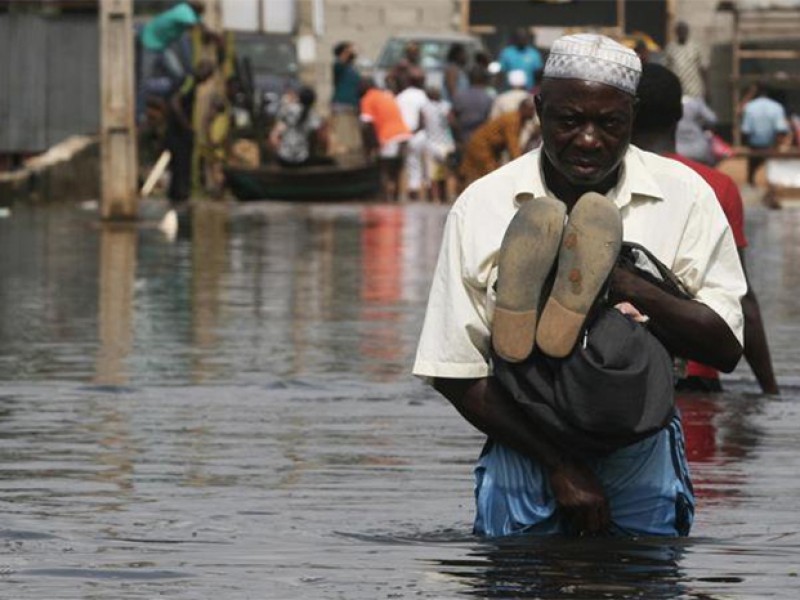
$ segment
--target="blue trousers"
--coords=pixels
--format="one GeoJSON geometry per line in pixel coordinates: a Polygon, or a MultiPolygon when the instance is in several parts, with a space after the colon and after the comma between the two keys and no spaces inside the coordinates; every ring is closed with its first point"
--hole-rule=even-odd
{"type": "MultiPolygon", "coordinates": [[[[689,473],[680,418],[676,415],[665,429],[646,439],[601,458],[592,458],[588,463],[602,485],[610,504],[613,535],[676,536],[688,535],[693,519],[695,503],[689,473]]],[[[474,527],[475,534],[492,537],[520,534],[567,534],[566,524],[561,517],[545,471],[538,463],[500,444],[489,441],[475,469],[477,512],[474,527]]]]}

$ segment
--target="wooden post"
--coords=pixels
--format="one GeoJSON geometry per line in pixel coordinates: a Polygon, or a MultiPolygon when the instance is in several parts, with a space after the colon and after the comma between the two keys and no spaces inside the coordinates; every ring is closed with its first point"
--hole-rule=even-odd
{"type": "Polygon", "coordinates": [[[617,0],[616,4],[617,22],[617,26],[619,33],[620,37],[624,37],[626,33],[626,13],[625,0],[617,0]]]}
{"type": "Polygon", "coordinates": [[[137,215],[137,169],[134,70],[135,59],[133,37],[132,0],[105,0],[99,2],[100,14],[101,155],[101,215],[103,219],[134,219],[137,215]]]}
{"type": "Polygon", "coordinates": [[[461,0],[460,11],[460,28],[463,33],[468,33],[470,30],[470,0],[461,0]]]}

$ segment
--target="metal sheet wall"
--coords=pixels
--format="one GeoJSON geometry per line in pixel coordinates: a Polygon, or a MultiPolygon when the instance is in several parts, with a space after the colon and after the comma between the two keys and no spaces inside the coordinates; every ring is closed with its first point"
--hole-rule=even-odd
{"type": "Polygon", "coordinates": [[[73,134],[93,134],[99,130],[98,25],[94,16],[68,16],[50,17],[13,13],[0,16],[0,152],[39,152],[73,134]]]}

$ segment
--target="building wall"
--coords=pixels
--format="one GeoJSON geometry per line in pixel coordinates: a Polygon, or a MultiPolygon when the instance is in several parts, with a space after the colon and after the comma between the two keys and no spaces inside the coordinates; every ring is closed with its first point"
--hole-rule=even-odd
{"type": "Polygon", "coordinates": [[[48,17],[35,14],[1,14],[0,19],[0,152],[13,153],[33,153],[40,152],[74,134],[90,134],[99,131],[98,27],[96,15],[71,15],[48,17]]]}
{"type": "Polygon", "coordinates": [[[419,33],[441,33],[459,31],[461,24],[461,0],[364,0],[298,0],[298,45],[301,63],[301,78],[307,83],[314,86],[318,94],[320,110],[326,109],[332,90],[332,48],[339,41],[348,40],[355,43],[360,58],[374,62],[385,41],[394,34],[419,33]],[[308,50],[313,44],[313,53],[308,50]]]}

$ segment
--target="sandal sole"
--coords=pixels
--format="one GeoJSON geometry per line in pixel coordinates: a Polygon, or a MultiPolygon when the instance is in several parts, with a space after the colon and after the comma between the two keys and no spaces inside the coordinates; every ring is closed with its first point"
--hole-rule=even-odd
{"type": "Polygon", "coordinates": [[[551,198],[519,198],[523,202],[507,228],[500,250],[498,261],[497,297],[492,327],[492,342],[495,352],[506,361],[519,362],[527,358],[533,350],[535,344],[538,313],[542,288],[555,262],[564,229],[566,206],[561,202],[551,198]]]}
{"type": "Polygon", "coordinates": [[[594,302],[607,281],[621,249],[623,228],[619,210],[613,202],[601,194],[590,192],[580,197],[569,216],[561,243],[555,281],[540,318],[536,342],[542,353],[555,358],[563,358],[570,354],[575,345],[594,302]]]}

